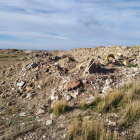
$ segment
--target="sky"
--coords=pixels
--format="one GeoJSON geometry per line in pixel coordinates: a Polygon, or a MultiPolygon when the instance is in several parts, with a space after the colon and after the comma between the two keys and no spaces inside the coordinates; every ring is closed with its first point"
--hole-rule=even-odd
{"type": "Polygon", "coordinates": [[[0,0],[0,49],[4,49],[13,48],[18,49],[41,50],[67,50],[77,48],[91,48],[99,46],[118,45],[131,46],[135,45],[139,45],[140,37],[140,0],[0,0]]]}

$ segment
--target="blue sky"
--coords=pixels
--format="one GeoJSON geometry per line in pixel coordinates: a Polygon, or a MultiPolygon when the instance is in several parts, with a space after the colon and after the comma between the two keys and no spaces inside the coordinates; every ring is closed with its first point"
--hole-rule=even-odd
{"type": "Polygon", "coordinates": [[[117,1],[111,0],[6,0],[0,0],[0,48],[3,49],[11,48],[22,49],[52,50],[66,50],[76,48],[90,48],[99,46],[118,45],[132,46],[133,45],[139,45],[140,37],[140,0],[115,0],[117,1]]]}

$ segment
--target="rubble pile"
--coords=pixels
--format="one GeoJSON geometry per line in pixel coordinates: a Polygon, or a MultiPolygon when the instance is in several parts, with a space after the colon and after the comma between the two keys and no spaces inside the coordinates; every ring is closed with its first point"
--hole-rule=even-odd
{"type": "MultiPolygon", "coordinates": [[[[106,93],[115,89],[120,88],[125,86],[128,80],[134,81],[140,78],[140,46],[134,46],[130,47],[122,46],[115,46],[111,45],[107,47],[100,46],[95,48],[82,48],[65,51],[33,51],[9,49],[7,50],[0,50],[0,56],[7,55],[15,55],[22,56],[19,61],[15,61],[7,65],[0,67],[0,118],[5,122],[12,120],[17,115],[23,118],[30,118],[30,117],[38,123],[43,127],[41,132],[28,133],[24,135],[20,136],[19,135],[20,139],[58,139],[63,139],[65,136],[68,124],[69,116],[74,115],[81,111],[77,110],[81,100],[85,99],[87,104],[90,104],[94,99],[95,92],[96,93],[103,98],[106,93]],[[69,113],[64,115],[58,116],[51,114],[47,113],[53,109],[54,105],[57,100],[64,100],[74,109],[72,114],[69,113]],[[55,133],[58,126],[63,129],[59,133],[55,133]],[[55,123],[55,126],[52,124],[55,123]]],[[[6,128],[0,126],[0,140],[1,139],[7,137],[1,131],[6,128]]],[[[107,124],[108,125],[116,126],[116,122],[112,122],[108,121],[107,124]]],[[[19,122],[20,128],[24,127],[25,123],[23,124],[19,122]]]]}

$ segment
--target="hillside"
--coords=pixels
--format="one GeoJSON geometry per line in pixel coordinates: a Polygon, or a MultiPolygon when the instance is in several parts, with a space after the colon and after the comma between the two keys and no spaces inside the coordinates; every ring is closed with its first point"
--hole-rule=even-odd
{"type": "Polygon", "coordinates": [[[140,81],[140,46],[136,45],[131,47],[111,45],[107,47],[100,46],[95,48],[82,48],[64,51],[63,50],[45,51],[34,51],[10,49],[0,50],[0,140],[64,140],[124,140],[130,139],[135,140],[140,140],[140,81]]]}

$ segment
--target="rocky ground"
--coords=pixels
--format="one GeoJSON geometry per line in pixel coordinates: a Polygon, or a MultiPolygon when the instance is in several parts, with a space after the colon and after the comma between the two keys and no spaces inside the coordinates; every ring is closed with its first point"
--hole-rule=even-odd
{"type": "Polygon", "coordinates": [[[104,121],[104,125],[110,127],[111,131],[116,130],[121,139],[135,139],[136,133],[134,129],[138,121],[134,120],[130,120],[131,125],[126,127],[119,124],[120,120],[123,115],[123,107],[115,109],[111,111],[101,112],[96,110],[96,106],[91,106],[95,98],[95,93],[102,100],[107,93],[119,88],[120,89],[125,87],[128,82],[135,84],[136,81],[139,81],[140,75],[140,46],[134,46],[130,47],[122,46],[115,46],[111,45],[107,47],[100,46],[95,48],[82,48],[64,51],[57,50],[53,51],[33,51],[10,49],[4,50],[0,50],[0,140],[7,140],[13,139],[22,140],[55,140],[68,139],[67,136],[68,129],[71,119],[75,116],[90,117],[94,117],[104,121]],[[62,101],[66,101],[67,106],[69,106],[69,110],[57,115],[53,112],[55,104],[58,100],[62,101]],[[81,102],[85,102],[87,108],[80,108],[81,102]]]}

